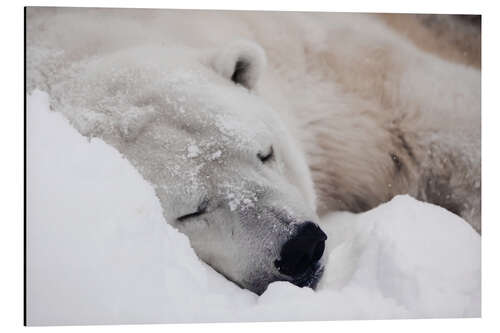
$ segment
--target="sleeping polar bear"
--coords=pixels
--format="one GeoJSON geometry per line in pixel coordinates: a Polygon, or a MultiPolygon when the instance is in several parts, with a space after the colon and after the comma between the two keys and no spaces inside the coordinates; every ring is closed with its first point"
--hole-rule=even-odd
{"type": "Polygon", "coordinates": [[[236,284],[260,294],[272,281],[285,280],[300,286],[315,286],[323,271],[322,258],[326,236],[318,225],[318,216],[333,210],[365,211],[402,193],[440,205],[464,217],[476,230],[480,231],[480,71],[425,53],[374,16],[312,13],[296,13],[28,8],[27,13],[27,91],[38,87],[49,92],[53,109],[65,114],[80,132],[89,137],[100,137],[118,149],[154,187],[168,222],[188,237],[194,250],[201,259],[236,284]]]}

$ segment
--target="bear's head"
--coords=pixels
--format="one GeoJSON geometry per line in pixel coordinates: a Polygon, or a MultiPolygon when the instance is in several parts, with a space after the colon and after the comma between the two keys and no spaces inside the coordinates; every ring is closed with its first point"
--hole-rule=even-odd
{"type": "Polygon", "coordinates": [[[287,125],[273,109],[256,91],[258,80],[265,68],[266,58],[261,47],[251,42],[239,41],[224,48],[203,53],[191,49],[146,47],[116,52],[85,65],[85,71],[73,87],[63,86],[64,91],[80,91],[74,99],[89,101],[81,117],[73,117],[78,124],[83,116],[87,127],[81,131],[100,136],[120,150],[153,186],[164,210],[164,216],[170,224],[189,238],[192,247],[200,258],[231,281],[260,295],[271,282],[281,280],[289,281],[299,286],[315,286],[323,270],[321,262],[326,236],[316,223],[315,200],[310,172],[298,142],[291,134],[287,125]],[[87,118],[100,120],[91,126],[87,118]]]}

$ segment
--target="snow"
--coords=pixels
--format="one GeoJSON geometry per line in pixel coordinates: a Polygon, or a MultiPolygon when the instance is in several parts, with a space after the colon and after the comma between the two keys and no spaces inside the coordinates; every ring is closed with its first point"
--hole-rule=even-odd
{"type": "Polygon", "coordinates": [[[188,154],[187,152],[187,157],[190,158],[194,158],[199,156],[200,154],[200,150],[198,146],[194,144],[190,144],[187,148],[188,154]]]}
{"type": "Polygon", "coordinates": [[[362,214],[334,213],[324,217],[322,227],[328,235],[326,271],[317,291],[297,287],[285,282],[274,282],[260,297],[231,283],[197,258],[186,237],[167,224],[152,187],[115,149],[96,138],[89,140],[78,133],[61,114],[49,110],[49,95],[35,90],[27,99],[27,318],[29,325],[89,324],[236,321],[367,319],[449,317],[480,317],[480,236],[462,219],[439,207],[417,201],[408,196],[398,196],[388,203],[362,214]]]}

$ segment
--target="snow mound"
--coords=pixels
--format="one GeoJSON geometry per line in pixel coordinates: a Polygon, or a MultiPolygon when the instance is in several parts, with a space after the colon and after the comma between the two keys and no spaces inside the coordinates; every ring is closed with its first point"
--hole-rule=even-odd
{"type": "Polygon", "coordinates": [[[77,132],[61,114],[49,110],[49,95],[35,90],[27,99],[27,319],[29,325],[144,323],[231,321],[364,319],[480,316],[480,238],[465,221],[441,208],[417,201],[407,196],[398,196],[390,202],[364,214],[335,213],[323,218],[323,227],[330,237],[325,254],[329,256],[325,276],[316,292],[283,282],[272,283],[260,297],[231,283],[197,258],[186,237],[175,230],[165,222],[160,205],[152,187],[116,150],[99,139],[88,140],[77,132]]]}
{"type": "Polygon", "coordinates": [[[461,218],[440,207],[418,201],[408,196],[397,196],[390,202],[363,214],[335,213],[322,219],[327,233],[333,239],[329,242],[337,245],[330,254],[325,275],[322,284],[331,287],[360,287],[391,299],[418,317],[432,318],[449,317],[480,317],[480,291],[481,269],[480,236],[461,218]]]}

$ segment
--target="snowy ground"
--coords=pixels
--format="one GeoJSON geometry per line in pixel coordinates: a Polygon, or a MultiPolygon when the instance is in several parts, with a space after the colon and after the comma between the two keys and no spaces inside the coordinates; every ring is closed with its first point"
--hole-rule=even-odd
{"type": "Polygon", "coordinates": [[[61,114],[49,111],[49,96],[36,90],[27,100],[27,317],[29,325],[237,321],[368,319],[395,318],[464,317],[480,317],[480,238],[465,221],[439,207],[419,202],[407,196],[399,196],[388,203],[363,214],[335,213],[323,219],[323,229],[328,233],[329,241],[325,254],[329,256],[326,272],[317,292],[282,282],[272,283],[261,297],[230,283],[198,259],[189,245],[188,239],[168,225],[164,220],[159,203],[152,188],[116,150],[98,139],[88,140],[73,129],[61,114]]]}

